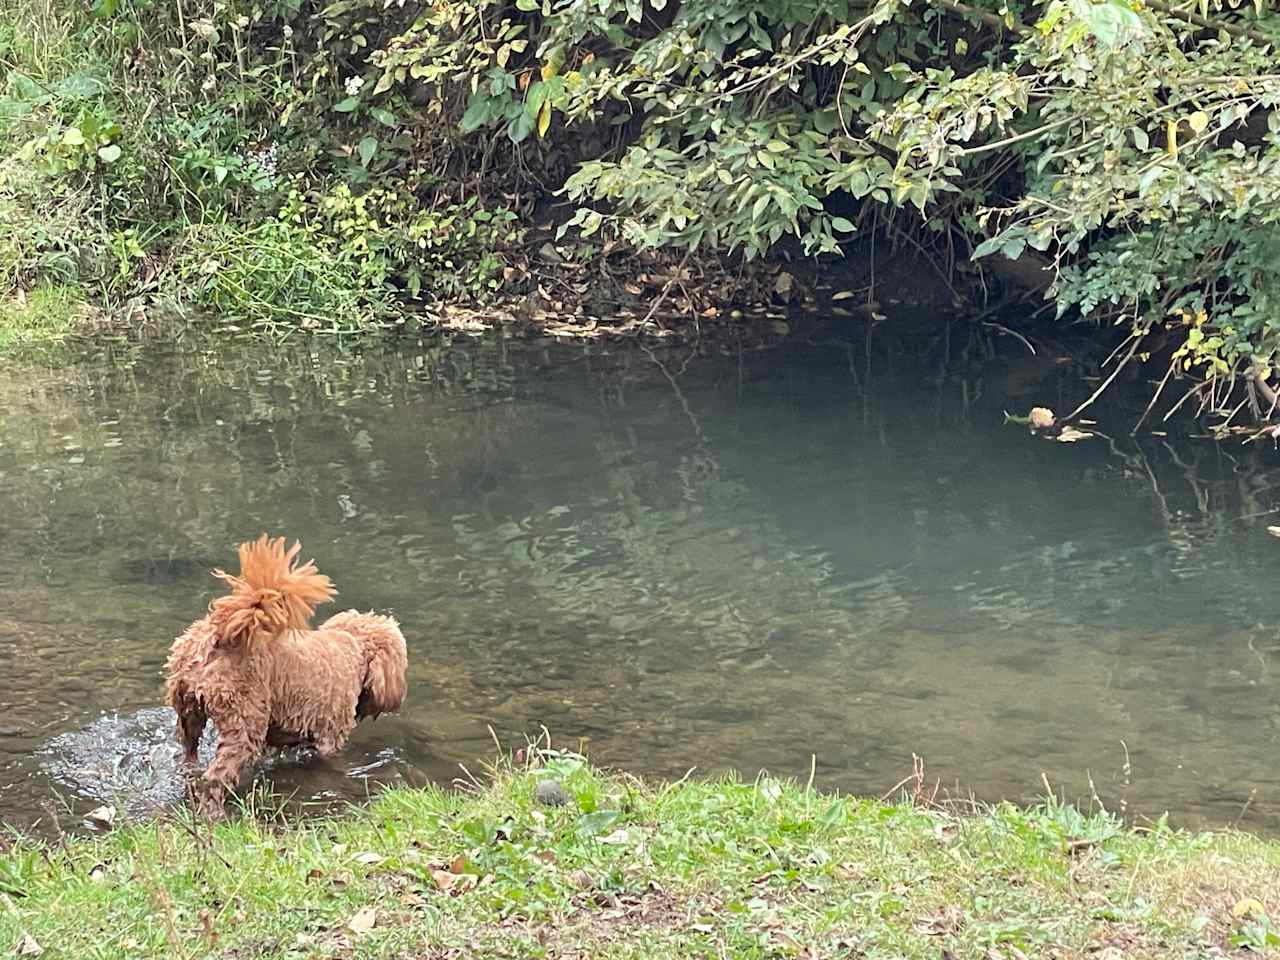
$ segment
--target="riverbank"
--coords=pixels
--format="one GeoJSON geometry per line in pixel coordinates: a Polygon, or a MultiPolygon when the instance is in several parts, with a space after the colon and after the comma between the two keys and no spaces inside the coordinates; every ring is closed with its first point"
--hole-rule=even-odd
{"type": "Polygon", "coordinates": [[[136,826],[38,851],[17,843],[0,856],[0,948],[9,956],[80,957],[834,957],[1196,957],[1272,950],[1280,944],[1280,845],[1233,831],[1196,835],[1167,828],[1129,829],[1105,813],[1086,814],[1053,800],[1031,809],[946,807],[903,798],[895,803],[838,796],[771,779],[655,784],[593,769],[573,755],[548,753],[534,763],[504,768],[470,791],[395,789],[337,819],[292,826],[249,815],[212,828],[185,821],[136,826]]]}

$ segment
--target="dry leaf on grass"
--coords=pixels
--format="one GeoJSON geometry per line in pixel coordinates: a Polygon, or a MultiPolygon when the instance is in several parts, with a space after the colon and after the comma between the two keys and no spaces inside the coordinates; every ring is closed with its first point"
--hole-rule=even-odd
{"type": "Polygon", "coordinates": [[[363,936],[369,933],[376,926],[377,918],[377,908],[372,906],[366,906],[353,915],[347,923],[347,928],[357,936],[363,936]]]}
{"type": "Polygon", "coordinates": [[[20,956],[39,956],[44,953],[44,949],[29,933],[24,933],[17,947],[17,954],[20,956]]]}
{"type": "Polygon", "coordinates": [[[85,815],[85,822],[92,827],[101,830],[108,830],[114,825],[117,812],[115,806],[104,805],[94,809],[85,815]]]}

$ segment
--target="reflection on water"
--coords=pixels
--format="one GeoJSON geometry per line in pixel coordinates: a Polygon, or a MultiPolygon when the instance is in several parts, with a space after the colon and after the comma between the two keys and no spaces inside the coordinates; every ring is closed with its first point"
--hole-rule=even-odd
{"type": "Polygon", "coordinates": [[[119,793],[130,810],[168,799],[174,781],[163,713],[154,712],[168,642],[214,595],[210,567],[232,562],[234,543],[265,530],[295,535],[338,584],[343,605],[394,610],[410,639],[412,691],[405,714],[362,725],[337,761],[286,758],[266,773],[278,791],[318,800],[362,797],[379,781],[445,779],[493,753],[489,727],[508,742],[545,724],[563,743],[583,738],[596,761],[661,775],[732,768],[801,775],[814,753],[821,785],[884,792],[923,754],[933,775],[986,798],[1032,799],[1044,774],[1073,796],[1088,796],[1090,778],[1104,799],[1144,815],[1170,810],[1180,822],[1280,828],[1280,699],[1274,674],[1280,635],[1269,585],[1280,571],[1280,545],[1262,532],[1278,508],[1270,450],[1169,442],[1051,444],[999,424],[1004,398],[991,382],[977,407],[972,383],[858,368],[842,346],[819,342],[748,354],[512,345],[488,340],[344,357],[226,352],[6,375],[0,394],[0,819],[29,826],[57,790],[97,803],[119,793]]]}

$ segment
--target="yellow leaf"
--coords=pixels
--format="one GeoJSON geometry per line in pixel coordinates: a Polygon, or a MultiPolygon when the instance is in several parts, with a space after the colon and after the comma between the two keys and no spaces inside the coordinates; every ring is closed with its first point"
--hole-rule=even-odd
{"type": "Polygon", "coordinates": [[[1177,131],[1177,122],[1171,119],[1166,121],[1167,141],[1167,149],[1170,156],[1176,158],[1178,154],[1177,131]]]}
{"type": "Polygon", "coordinates": [[[544,137],[550,125],[552,110],[551,104],[549,100],[544,100],[539,108],[537,119],[537,130],[539,138],[544,137]]]}
{"type": "Polygon", "coordinates": [[[1209,123],[1209,117],[1204,111],[1197,111],[1188,117],[1188,123],[1194,133],[1198,135],[1206,129],[1209,123]]]}
{"type": "Polygon", "coordinates": [[[1245,898],[1240,900],[1233,906],[1232,911],[1233,916],[1237,918],[1242,918],[1249,915],[1257,915],[1265,913],[1265,909],[1262,903],[1255,899],[1251,898],[1245,898]]]}

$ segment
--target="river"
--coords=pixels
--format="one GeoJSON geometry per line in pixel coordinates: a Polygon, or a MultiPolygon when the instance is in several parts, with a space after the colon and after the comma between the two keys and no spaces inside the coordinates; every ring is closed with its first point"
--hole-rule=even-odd
{"type": "Polygon", "coordinates": [[[1127,438],[1130,421],[1100,422],[1116,438],[1057,444],[1003,423],[1002,408],[1024,413],[1034,401],[1069,407],[1052,375],[1030,390],[1016,381],[870,357],[857,338],[797,337],[776,349],[555,345],[479,337],[354,351],[238,347],[140,352],[53,368],[7,368],[0,390],[0,821],[34,830],[135,789],[171,801],[167,716],[157,710],[167,646],[218,590],[209,569],[234,564],[234,544],[265,531],[294,536],[338,586],[340,605],[394,611],[411,645],[410,697],[402,714],[362,725],[337,762],[285,757],[264,773],[273,795],[316,806],[362,797],[385,782],[447,782],[539,731],[601,763],[651,775],[771,771],[877,796],[910,774],[914,752],[949,795],[1032,801],[1050,784],[1066,798],[1192,826],[1234,824],[1280,833],[1280,610],[1269,589],[1280,575],[1280,542],[1265,532],[1280,514],[1273,448],[1182,437],[1127,438]]]}

